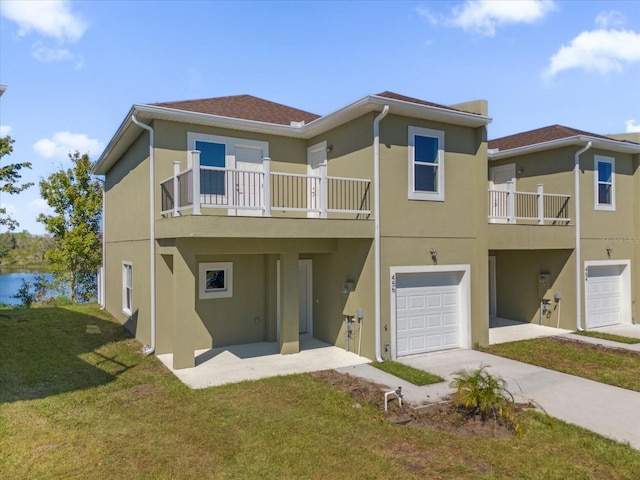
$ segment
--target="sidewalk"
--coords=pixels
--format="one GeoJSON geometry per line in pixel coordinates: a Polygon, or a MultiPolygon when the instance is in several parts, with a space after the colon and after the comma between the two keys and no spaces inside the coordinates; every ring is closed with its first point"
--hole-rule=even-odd
{"type": "Polygon", "coordinates": [[[452,392],[448,386],[453,377],[453,373],[462,369],[474,369],[486,364],[488,372],[501,376],[518,401],[535,401],[552,416],[624,443],[628,442],[633,448],[640,449],[640,393],[523,363],[474,350],[451,350],[443,352],[405,357],[399,362],[445,377],[445,382],[433,385],[418,387],[368,365],[361,365],[337,369],[342,372],[361,377],[386,386],[392,391],[401,385],[405,400],[415,406],[440,401],[452,392]]]}

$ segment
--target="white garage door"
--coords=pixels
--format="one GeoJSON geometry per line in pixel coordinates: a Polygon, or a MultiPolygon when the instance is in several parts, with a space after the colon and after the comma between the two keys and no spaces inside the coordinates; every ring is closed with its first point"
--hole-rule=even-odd
{"type": "Polygon", "coordinates": [[[396,289],[396,356],[403,356],[459,347],[460,311],[460,275],[456,273],[412,273],[398,275],[396,289]]]}
{"type": "Polygon", "coordinates": [[[594,328],[622,323],[622,282],[621,267],[617,265],[608,265],[606,266],[590,266],[587,270],[586,293],[587,307],[586,324],[587,328],[594,328]]]}

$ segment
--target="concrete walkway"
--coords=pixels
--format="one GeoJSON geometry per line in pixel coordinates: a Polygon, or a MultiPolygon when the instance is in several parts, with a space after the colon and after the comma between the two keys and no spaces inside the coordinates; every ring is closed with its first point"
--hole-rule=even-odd
{"type": "Polygon", "coordinates": [[[540,405],[552,416],[624,443],[628,442],[633,448],[640,449],[640,393],[612,386],[473,350],[450,350],[450,351],[406,357],[400,360],[404,364],[442,376],[447,381],[434,385],[417,387],[368,365],[363,365],[338,369],[342,372],[365,378],[393,389],[402,386],[404,399],[416,406],[441,400],[452,392],[448,386],[453,377],[453,373],[462,369],[475,369],[484,364],[490,373],[501,376],[507,383],[508,388],[516,397],[518,401],[527,402],[532,400],[540,405]]]}

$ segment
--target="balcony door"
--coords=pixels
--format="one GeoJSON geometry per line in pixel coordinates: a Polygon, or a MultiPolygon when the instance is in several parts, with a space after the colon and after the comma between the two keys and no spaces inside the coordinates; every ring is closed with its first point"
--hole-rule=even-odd
{"type": "Polygon", "coordinates": [[[497,216],[506,218],[496,218],[490,219],[491,223],[507,223],[507,198],[506,194],[502,193],[508,191],[508,181],[515,181],[516,165],[513,163],[490,168],[490,184],[489,189],[495,192],[490,192],[490,216],[497,216]]]}
{"type": "MultiPolygon", "coordinates": [[[[320,176],[320,166],[327,163],[327,142],[324,141],[307,148],[307,174],[312,177],[307,179],[307,209],[319,210],[321,205],[321,188],[327,188],[327,185],[322,185],[318,177],[320,176]]],[[[309,211],[307,216],[311,218],[316,218],[320,217],[320,211],[309,211]]]]}
{"type": "Polygon", "coordinates": [[[200,151],[201,175],[201,207],[228,208],[228,215],[249,216],[262,216],[264,212],[264,189],[263,158],[269,156],[269,142],[192,132],[188,132],[187,137],[188,148],[200,151]]]}

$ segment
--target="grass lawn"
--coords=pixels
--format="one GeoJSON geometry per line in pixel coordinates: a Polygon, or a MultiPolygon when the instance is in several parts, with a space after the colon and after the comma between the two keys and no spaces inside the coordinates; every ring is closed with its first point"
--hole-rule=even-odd
{"type": "Polygon", "coordinates": [[[640,343],[640,339],[624,336],[602,332],[588,331],[581,331],[583,332],[576,331],[575,334],[584,336],[589,337],[602,339],[627,344],[636,344],[640,343]]]}
{"type": "Polygon", "coordinates": [[[386,421],[383,413],[367,405],[353,409],[353,399],[321,379],[308,375],[287,376],[194,391],[184,386],[153,357],[143,357],[138,343],[107,315],[91,304],[72,307],[1,312],[11,318],[0,317],[0,477],[10,479],[195,479],[226,478],[395,479],[418,478],[449,479],[635,479],[640,469],[640,452],[556,420],[551,427],[537,414],[527,413],[524,418],[525,433],[521,438],[495,439],[460,438],[453,434],[394,425],[386,421]]]}
{"type": "Polygon", "coordinates": [[[600,382],[640,392],[640,353],[618,349],[612,349],[577,341],[573,341],[550,338],[536,339],[492,345],[479,350],[493,354],[590,379],[600,382]]]}
{"type": "Polygon", "coordinates": [[[418,386],[422,386],[441,382],[445,381],[441,376],[434,375],[419,369],[393,361],[388,361],[384,362],[374,362],[371,365],[381,370],[394,375],[411,383],[418,386]]]}

